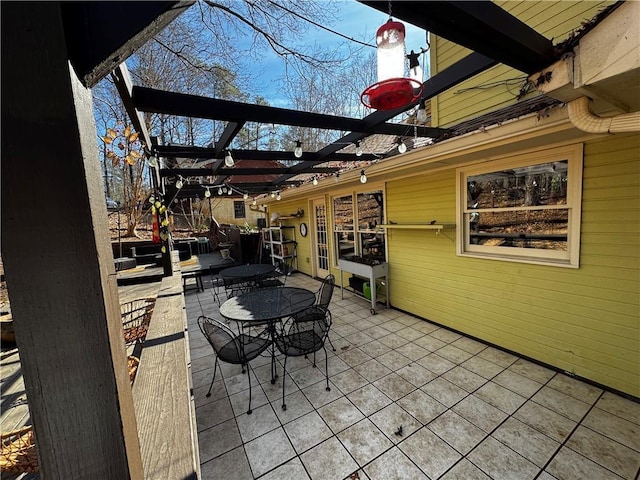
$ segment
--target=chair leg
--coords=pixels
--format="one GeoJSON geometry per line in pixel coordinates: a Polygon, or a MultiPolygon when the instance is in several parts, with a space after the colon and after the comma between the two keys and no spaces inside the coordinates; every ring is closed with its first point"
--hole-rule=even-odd
{"type": "Polygon", "coordinates": [[[285,388],[286,374],[286,370],[287,356],[285,355],[284,367],[283,374],[283,397],[282,410],[286,410],[287,408],[284,400],[285,396],[285,388]]]}
{"type": "Polygon", "coordinates": [[[213,386],[215,380],[216,372],[218,364],[218,358],[216,355],[216,361],[215,361],[213,377],[212,379],[208,393],[207,392],[206,397],[210,397],[211,395],[212,386],[213,386]]]}
{"type": "Polygon", "coordinates": [[[249,364],[247,364],[248,368],[247,367],[247,371],[249,382],[249,405],[247,413],[249,416],[252,412],[251,406],[252,394],[252,390],[250,374],[251,374],[251,368],[249,364]]]}
{"type": "Polygon", "coordinates": [[[334,351],[335,353],[336,349],[333,344],[329,336],[327,336],[327,340],[328,340],[331,346],[333,351],[334,351]]]}
{"type": "Polygon", "coordinates": [[[330,391],[328,376],[328,356],[325,348],[323,344],[323,349],[325,353],[325,367],[326,381],[327,385],[326,387],[326,391],[330,391]]]}

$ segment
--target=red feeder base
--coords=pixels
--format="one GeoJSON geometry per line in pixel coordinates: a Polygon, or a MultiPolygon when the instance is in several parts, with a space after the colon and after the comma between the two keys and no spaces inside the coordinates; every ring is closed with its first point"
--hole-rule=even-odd
{"type": "Polygon", "coordinates": [[[361,102],[369,108],[380,110],[392,110],[409,104],[415,101],[421,96],[423,88],[423,84],[414,79],[408,78],[392,78],[374,84],[366,88],[361,95],[361,102]]]}

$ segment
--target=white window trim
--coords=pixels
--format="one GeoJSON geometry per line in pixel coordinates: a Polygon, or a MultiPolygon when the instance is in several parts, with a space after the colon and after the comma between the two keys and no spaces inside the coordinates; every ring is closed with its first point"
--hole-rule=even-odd
{"type": "MultiPolygon", "coordinates": [[[[530,152],[456,169],[456,213],[457,223],[456,234],[457,256],[470,257],[573,268],[579,268],[583,161],[583,144],[575,144],[546,150],[530,152]],[[465,221],[465,215],[467,192],[467,177],[511,168],[552,162],[562,160],[568,160],[567,205],[548,206],[547,208],[569,209],[567,251],[561,251],[478,245],[470,245],[467,238],[468,226],[465,221]]],[[[526,210],[527,206],[520,209],[526,210]]]]}

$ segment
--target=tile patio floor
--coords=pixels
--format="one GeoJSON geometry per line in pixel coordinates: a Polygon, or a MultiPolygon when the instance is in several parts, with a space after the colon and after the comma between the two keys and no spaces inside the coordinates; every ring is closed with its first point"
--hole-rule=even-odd
{"type": "MultiPolygon", "coordinates": [[[[328,349],[331,392],[325,391],[324,354],[320,351],[318,368],[313,368],[309,359],[295,358],[287,360],[287,411],[282,411],[282,366],[275,386],[270,383],[269,358],[257,358],[253,363],[253,414],[247,415],[248,383],[239,366],[221,364],[211,398],[205,398],[216,357],[195,323],[201,313],[220,318],[210,290],[185,294],[187,310],[202,478],[232,480],[258,479],[265,480],[417,479],[574,480],[637,479],[640,468],[640,404],[506,353],[404,313],[389,308],[371,316],[368,302],[345,292],[343,301],[337,287],[330,305],[334,323],[329,333],[337,352],[328,349]]],[[[320,282],[298,273],[288,278],[287,285],[317,290],[320,282]]]]}

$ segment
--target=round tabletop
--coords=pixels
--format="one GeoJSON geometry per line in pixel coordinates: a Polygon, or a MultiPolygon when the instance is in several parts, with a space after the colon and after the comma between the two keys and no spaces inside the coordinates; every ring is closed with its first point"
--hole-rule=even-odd
{"type": "Polygon", "coordinates": [[[220,308],[220,314],[227,319],[245,322],[262,322],[280,319],[302,311],[315,303],[315,293],[306,289],[290,287],[273,287],[253,290],[232,298],[223,303],[220,308]]]}
{"type": "Polygon", "coordinates": [[[224,278],[249,278],[259,276],[266,275],[275,271],[275,266],[270,264],[245,264],[226,268],[220,271],[220,276],[224,278]]]}

